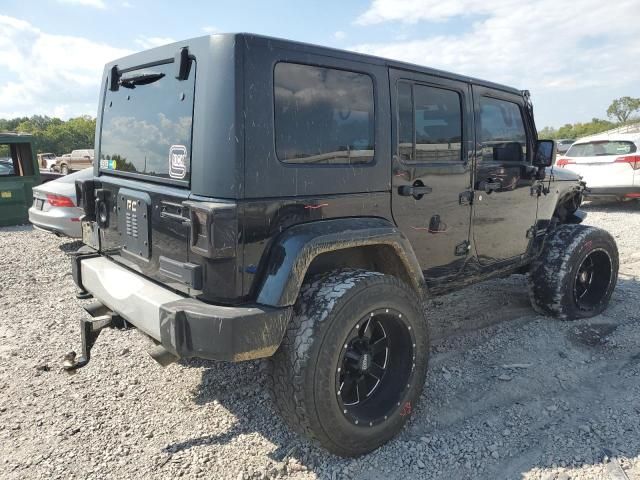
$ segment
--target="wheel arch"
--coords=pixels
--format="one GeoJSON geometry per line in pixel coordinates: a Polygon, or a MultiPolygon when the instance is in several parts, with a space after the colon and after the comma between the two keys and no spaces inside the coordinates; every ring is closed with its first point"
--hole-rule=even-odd
{"type": "Polygon", "coordinates": [[[392,224],[387,220],[379,218],[342,218],[295,225],[282,232],[275,240],[268,250],[266,258],[261,269],[262,275],[256,294],[257,302],[264,305],[281,307],[293,305],[304,280],[310,275],[340,267],[350,267],[370,269],[395,276],[404,281],[420,295],[424,294],[426,287],[423,274],[412,247],[404,235],[392,224]]]}

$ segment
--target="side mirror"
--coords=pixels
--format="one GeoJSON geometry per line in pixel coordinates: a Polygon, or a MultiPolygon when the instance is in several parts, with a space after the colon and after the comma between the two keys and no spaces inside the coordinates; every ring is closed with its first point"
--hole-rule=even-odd
{"type": "Polygon", "coordinates": [[[551,140],[537,140],[536,146],[534,154],[534,158],[533,162],[534,166],[543,167],[548,167],[553,165],[555,161],[556,151],[556,146],[555,141],[551,140]]]}

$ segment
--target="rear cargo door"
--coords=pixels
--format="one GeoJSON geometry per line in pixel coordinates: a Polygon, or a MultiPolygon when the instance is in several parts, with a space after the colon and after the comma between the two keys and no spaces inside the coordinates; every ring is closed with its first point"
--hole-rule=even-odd
{"type": "Polygon", "coordinates": [[[104,99],[99,146],[99,179],[102,187],[96,191],[98,202],[105,206],[95,212],[103,234],[102,249],[107,255],[149,277],[188,293],[187,285],[164,272],[161,265],[173,262],[179,264],[188,262],[188,237],[190,231],[182,203],[189,198],[191,145],[195,71],[195,61],[185,79],[176,79],[176,66],[172,62],[119,72],[117,80],[110,80],[104,99]],[[108,217],[106,222],[102,222],[102,214],[108,217]]]}

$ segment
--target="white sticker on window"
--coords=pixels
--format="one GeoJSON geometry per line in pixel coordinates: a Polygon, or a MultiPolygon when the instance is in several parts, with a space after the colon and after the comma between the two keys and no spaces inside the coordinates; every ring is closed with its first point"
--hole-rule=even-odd
{"type": "Polygon", "coordinates": [[[169,174],[171,178],[180,179],[184,179],[186,175],[186,170],[187,150],[184,145],[171,145],[169,152],[169,174]]]}

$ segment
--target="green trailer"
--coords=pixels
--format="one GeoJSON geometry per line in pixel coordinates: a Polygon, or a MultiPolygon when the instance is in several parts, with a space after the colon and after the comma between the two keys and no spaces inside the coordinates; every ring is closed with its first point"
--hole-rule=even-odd
{"type": "Polygon", "coordinates": [[[32,135],[0,132],[0,226],[16,225],[28,222],[28,209],[32,202],[32,188],[41,182],[39,169],[32,151],[32,135]]]}

